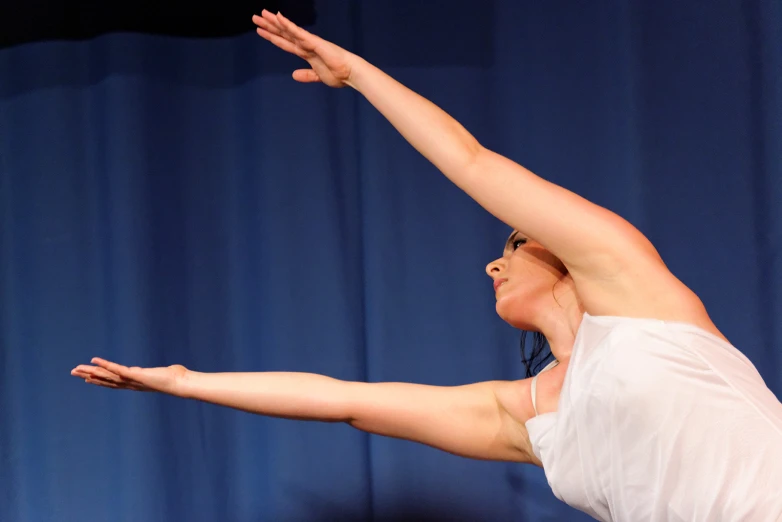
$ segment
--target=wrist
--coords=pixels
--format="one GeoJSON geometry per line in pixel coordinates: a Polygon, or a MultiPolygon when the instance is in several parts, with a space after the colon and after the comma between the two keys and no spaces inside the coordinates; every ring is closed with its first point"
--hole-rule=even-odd
{"type": "Polygon", "coordinates": [[[175,381],[173,389],[171,394],[181,398],[193,398],[195,397],[201,372],[193,371],[186,369],[175,381]]]}
{"type": "Polygon", "coordinates": [[[359,56],[354,54],[351,61],[350,68],[350,73],[347,80],[344,83],[357,91],[361,92],[362,81],[365,76],[368,69],[372,67],[371,64],[359,56]]]}

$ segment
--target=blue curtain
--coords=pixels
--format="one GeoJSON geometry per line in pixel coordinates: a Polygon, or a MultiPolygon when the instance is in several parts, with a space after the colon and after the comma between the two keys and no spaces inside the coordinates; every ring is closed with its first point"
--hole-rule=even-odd
{"type": "MultiPolygon", "coordinates": [[[[366,435],[347,426],[261,418],[191,401],[94,388],[68,375],[71,368],[97,354],[130,365],[154,366],[178,363],[200,371],[306,371],[352,380],[405,381],[445,385],[522,377],[517,333],[494,315],[492,287],[482,268],[499,254],[508,230],[453,186],[399,137],[386,121],[354,92],[293,83],[289,72],[303,65],[252,34],[231,39],[191,40],[117,33],[89,41],[32,43],[0,53],[0,521],[135,521],[584,520],[583,516],[553,498],[541,469],[514,464],[470,461],[413,443],[366,435]]],[[[717,325],[753,361],[775,394],[782,395],[782,7],[778,0],[687,2],[576,2],[358,1],[320,0],[315,32],[361,54],[454,115],[486,145],[627,218],[655,242],[674,273],[701,296],[717,325]]]]}

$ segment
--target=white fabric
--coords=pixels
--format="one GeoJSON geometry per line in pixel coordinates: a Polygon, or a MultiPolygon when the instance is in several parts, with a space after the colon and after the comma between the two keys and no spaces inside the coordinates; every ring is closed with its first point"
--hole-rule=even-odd
{"type": "Polygon", "coordinates": [[[536,416],[538,414],[536,403],[536,396],[537,380],[539,375],[544,372],[557,365],[560,361],[554,360],[544,368],[536,375],[533,378],[531,384],[531,397],[534,411],[536,416]]]}
{"type": "Polygon", "coordinates": [[[550,486],[558,499],[602,521],[640,521],[725,522],[782,520],[782,405],[767,387],[752,363],[729,343],[693,325],[642,319],[585,315],[578,332],[556,412],[536,416],[526,423],[533,450],[542,463],[550,486]]]}

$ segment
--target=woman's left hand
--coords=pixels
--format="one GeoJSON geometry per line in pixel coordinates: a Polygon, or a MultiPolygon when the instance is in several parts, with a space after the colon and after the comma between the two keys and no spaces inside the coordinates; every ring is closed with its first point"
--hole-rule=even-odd
{"type": "Polygon", "coordinates": [[[99,358],[93,358],[90,365],[79,365],[72,370],[71,375],[83,379],[88,383],[108,388],[138,391],[155,391],[175,395],[180,395],[182,384],[188,374],[188,370],[184,366],[176,365],[165,367],[149,368],[129,367],[99,358]]]}
{"type": "Polygon", "coordinates": [[[305,83],[316,82],[321,82],[331,87],[343,87],[349,85],[353,66],[358,57],[354,54],[299,27],[279,13],[275,15],[264,9],[261,16],[257,15],[253,16],[253,22],[258,26],[257,33],[281,49],[296,55],[308,62],[312,69],[298,69],[293,74],[294,80],[305,83]]]}

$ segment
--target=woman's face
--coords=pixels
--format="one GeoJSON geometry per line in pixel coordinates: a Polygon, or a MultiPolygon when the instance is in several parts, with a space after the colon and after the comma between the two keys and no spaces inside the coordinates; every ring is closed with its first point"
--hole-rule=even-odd
{"type": "Polygon", "coordinates": [[[552,300],[554,286],[567,274],[567,270],[560,260],[538,243],[514,231],[506,243],[502,257],[488,264],[486,268],[487,274],[493,279],[496,298],[496,311],[501,318],[514,327],[525,330],[538,331],[536,319],[548,302],[552,300]]]}

